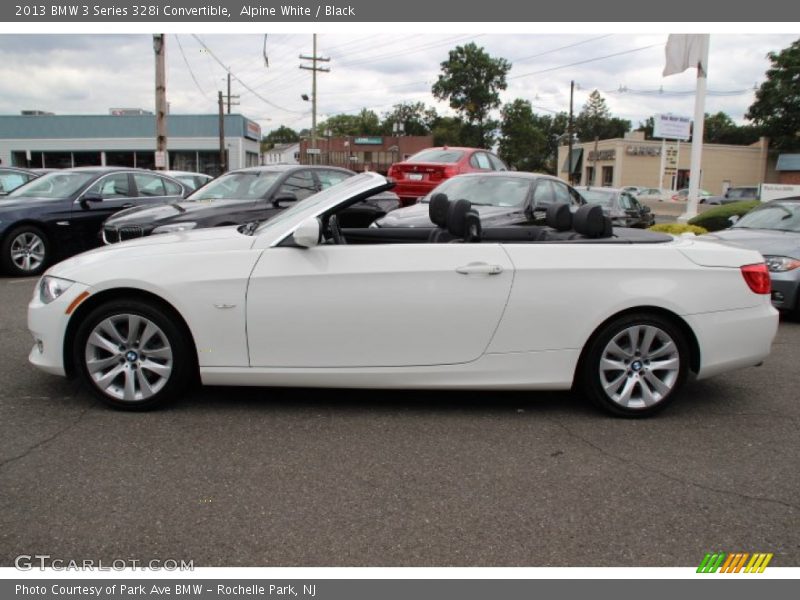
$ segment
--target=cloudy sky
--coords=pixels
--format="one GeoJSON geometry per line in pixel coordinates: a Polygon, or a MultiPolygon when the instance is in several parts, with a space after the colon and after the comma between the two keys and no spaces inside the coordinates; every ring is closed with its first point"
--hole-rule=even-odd
{"type": "MultiPolygon", "coordinates": [[[[592,89],[600,89],[614,115],[632,120],[634,127],[648,116],[661,112],[692,115],[695,71],[662,78],[666,35],[606,34],[600,31],[593,35],[499,34],[322,34],[318,35],[318,54],[330,58],[330,72],[318,76],[318,118],[340,113],[357,113],[363,106],[381,114],[402,101],[422,101],[446,114],[451,112],[445,104],[436,102],[429,91],[450,48],[473,41],[492,55],[512,62],[503,102],[524,97],[541,113],[568,110],[570,79],[576,82],[575,111],[579,111],[592,89]]],[[[137,107],[154,110],[154,64],[151,35],[0,35],[0,114],[18,114],[21,109],[40,109],[62,114],[107,114],[110,107],[137,107]]],[[[311,92],[311,72],[299,69],[299,54],[312,54],[311,34],[269,34],[265,40],[269,66],[264,65],[264,35],[194,35],[183,33],[167,35],[167,95],[172,113],[211,113],[217,109],[217,90],[225,90],[226,66],[234,76],[233,92],[242,98],[237,111],[260,122],[264,133],[283,124],[296,129],[310,126],[310,104],[300,97],[311,92]]],[[[766,54],[789,46],[799,35],[713,35],[710,48],[707,112],[725,111],[740,123],[753,98],[753,88],[762,82],[768,65],[766,54]]]]}

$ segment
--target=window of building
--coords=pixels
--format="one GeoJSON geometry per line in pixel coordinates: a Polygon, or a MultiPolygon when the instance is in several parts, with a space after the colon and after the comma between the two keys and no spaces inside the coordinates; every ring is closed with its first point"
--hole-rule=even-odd
{"type": "Polygon", "coordinates": [[[106,166],[118,166],[131,168],[135,166],[135,152],[113,151],[106,151],[106,166]]]}
{"type": "Polygon", "coordinates": [[[602,187],[611,187],[613,184],[613,180],[614,170],[613,166],[602,166],[602,187]]]}
{"type": "Polygon", "coordinates": [[[586,173],[585,178],[584,185],[593,185],[595,180],[595,170],[593,166],[588,166],[586,169],[586,173]]]}
{"type": "Polygon", "coordinates": [[[245,156],[246,162],[246,166],[248,167],[259,166],[259,155],[255,152],[251,152],[247,151],[245,156]]]}
{"type": "Polygon", "coordinates": [[[49,168],[70,168],[73,166],[72,161],[72,152],[44,152],[44,167],[49,168]]]}
{"type": "Polygon", "coordinates": [[[175,151],[170,153],[169,157],[170,159],[170,165],[173,170],[187,171],[192,172],[197,172],[197,153],[194,151],[175,151]]]}
{"type": "Polygon", "coordinates": [[[72,152],[73,160],[74,167],[93,166],[101,166],[101,154],[98,150],[97,152],[72,152]]]}

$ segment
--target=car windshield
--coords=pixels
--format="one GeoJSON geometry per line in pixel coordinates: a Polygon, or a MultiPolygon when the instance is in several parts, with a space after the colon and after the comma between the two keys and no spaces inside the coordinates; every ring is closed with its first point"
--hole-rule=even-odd
{"type": "Polygon", "coordinates": [[[95,173],[83,172],[52,172],[37,178],[8,194],[7,198],[35,198],[64,199],[72,196],[82,188],[88,182],[95,177],[95,173]]]}
{"type": "Polygon", "coordinates": [[[794,202],[779,202],[764,205],[753,210],[745,215],[734,224],[733,229],[759,229],[800,232],[800,203],[794,202]]]}
{"type": "Polygon", "coordinates": [[[456,163],[464,156],[464,152],[460,150],[444,149],[431,149],[427,150],[424,150],[412,156],[405,162],[418,163],[456,163]]]}
{"type": "Polygon", "coordinates": [[[755,198],[756,194],[756,188],[732,188],[727,191],[727,198],[732,199],[744,198],[743,199],[755,198]]]}
{"type": "Polygon", "coordinates": [[[268,220],[261,223],[250,235],[260,234],[278,225],[291,220],[297,216],[299,220],[301,214],[313,215],[320,206],[331,199],[340,197],[344,198],[355,193],[354,191],[363,187],[365,181],[369,181],[369,173],[347,178],[343,181],[294,204],[289,208],[282,211],[268,220]]]}
{"type": "Polygon", "coordinates": [[[587,203],[596,204],[603,206],[611,206],[613,202],[616,192],[605,190],[581,190],[580,193],[587,203]]]}
{"type": "Polygon", "coordinates": [[[520,206],[525,202],[530,186],[531,181],[520,177],[486,176],[468,176],[455,178],[446,181],[421,200],[426,204],[434,193],[444,193],[452,200],[466,199],[474,205],[479,205],[503,207],[513,207],[520,206]]]}
{"type": "Polygon", "coordinates": [[[219,199],[255,200],[264,198],[282,173],[278,171],[245,171],[243,172],[232,172],[221,176],[212,182],[187,197],[187,201],[219,199]]]}

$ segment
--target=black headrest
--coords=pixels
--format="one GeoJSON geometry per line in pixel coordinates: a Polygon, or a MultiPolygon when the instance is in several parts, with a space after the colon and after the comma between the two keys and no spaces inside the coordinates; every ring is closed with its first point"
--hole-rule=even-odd
{"type": "Polygon", "coordinates": [[[607,227],[606,218],[600,205],[594,204],[587,204],[580,207],[573,216],[573,227],[576,233],[592,238],[607,236],[609,232],[607,227]]]}
{"type": "Polygon", "coordinates": [[[450,234],[467,242],[480,240],[481,230],[479,213],[474,209],[469,201],[464,199],[461,199],[451,203],[447,217],[447,227],[450,234]]]}
{"type": "Polygon", "coordinates": [[[555,203],[548,206],[546,210],[546,225],[555,229],[558,231],[568,231],[572,226],[573,218],[568,204],[564,203],[555,203]]]}
{"type": "Polygon", "coordinates": [[[429,217],[432,222],[439,227],[443,228],[447,228],[447,217],[450,204],[449,200],[446,194],[442,193],[436,193],[431,198],[429,202],[429,217]]]}

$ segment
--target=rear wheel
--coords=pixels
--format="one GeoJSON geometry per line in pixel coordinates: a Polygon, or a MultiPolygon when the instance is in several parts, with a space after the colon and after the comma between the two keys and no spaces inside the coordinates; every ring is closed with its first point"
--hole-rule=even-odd
{"type": "Polygon", "coordinates": [[[82,379],[92,392],[107,404],[115,408],[127,410],[145,410],[157,407],[184,390],[193,377],[192,347],[187,336],[171,317],[155,304],[133,300],[117,300],[98,306],[84,319],[76,333],[73,349],[74,364],[78,365],[82,379]]]}
{"type": "Polygon", "coordinates": [[[632,314],[617,319],[606,325],[592,341],[581,367],[581,386],[585,394],[598,406],[617,416],[636,417],[648,416],[662,410],[672,399],[685,380],[689,364],[689,347],[683,332],[669,320],[657,315],[643,314],[632,314]]]}
{"type": "Polygon", "coordinates": [[[46,235],[40,228],[30,225],[23,225],[11,231],[6,237],[2,245],[2,263],[5,271],[9,274],[17,276],[35,276],[44,271],[50,258],[50,244],[46,235]]]}

